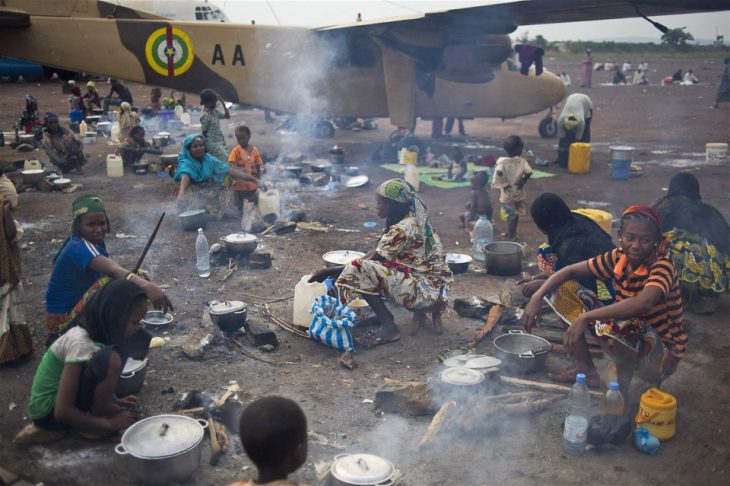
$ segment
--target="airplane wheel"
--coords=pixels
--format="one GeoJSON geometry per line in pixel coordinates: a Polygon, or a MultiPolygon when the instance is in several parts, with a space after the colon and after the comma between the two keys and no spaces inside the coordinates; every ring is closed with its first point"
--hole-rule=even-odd
{"type": "Polygon", "coordinates": [[[334,137],[335,131],[335,127],[331,122],[327,121],[321,121],[316,124],[315,129],[315,134],[316,138],[324,139],[326,138],[330,138],[334,137]]]}
{"type": "Polygon", "coordinates": [[[552,117],[545,117],[540,123],[538,128],[540,136],[543,138],[553,138],[557,136],[558,129],[558,125],[556,120],[552,117]]]}

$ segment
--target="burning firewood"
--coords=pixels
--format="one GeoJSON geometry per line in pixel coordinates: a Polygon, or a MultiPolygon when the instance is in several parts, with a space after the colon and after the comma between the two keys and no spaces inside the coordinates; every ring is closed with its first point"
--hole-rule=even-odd
{"type": "Polygon", "coordinates": [[[407,382],[385,378],[385,386],[375,394],[375,407],[387,413],[401,413],[412,416],[427,415],[433,413],[433,405],[431,393],[427,384],[423,382],[407,382]]]}
{"type": "Polygon", "coordinates": [[[452,400],[449,400],[442,405],[439,410],[434,416],[424,435],[418,445],[419,450],[420,449],[429,444],[435,437],[443,424],[446,420],[451,410],[457,406],[456,402],[452,400]]]}
{"type": "MultiPolygon", "coordinates": [[[[570,391],[570,387],[562,385],[550,383],[546,383],[507,376],[500,376],[500,382],[507,385],[520,386],[535,389],[566,395],[570,391]]],[[[599,398],[604,397],[602,393],[594,391],[588,391],[593,396],[599,398]]]]}
{"type": "Polygon", "coordinates": [[[496,403],[492,400],[473,399],[460,406],[458,415],[455,417],[456,425],[465,432],[472,432],[477,430],[492,429],[497,426],[504,420],[506,415],[534,413],[544,410],[553,403],[564,398],[563,396],[554,396],[552,397],[534,400],[527,400],[517,403],[506,403],[502,404],[496,403]]]}
{"type": "Polygon", "coordinates": [[[491,307],[488,314],[484,325],[476,334],[469,345],[473,347],[489,334],[494,327],[495,327],[503,313],[508,309],[505,305],[495,305],[491,307]]]}

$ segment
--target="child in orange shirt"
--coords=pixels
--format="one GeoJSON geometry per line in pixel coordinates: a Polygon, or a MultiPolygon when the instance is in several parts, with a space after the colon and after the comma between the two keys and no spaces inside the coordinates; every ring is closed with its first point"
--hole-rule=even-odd
{"type": "MultiPolygon", "coordinates": [[[[235,132],[238,144],[231,152],[228,161],[232,165],[258,180],[262,174],[262,169],[263,161],[259,150],[254,146],[249,143],[251,136],[250,130],[245,124],[237,127],[235,132]]],[[[234,185],[237,206],[241,213],[243,209],[243,200],[249,200],[258,206],[258,186],[256,182],[237,180],[234,185]]]]}

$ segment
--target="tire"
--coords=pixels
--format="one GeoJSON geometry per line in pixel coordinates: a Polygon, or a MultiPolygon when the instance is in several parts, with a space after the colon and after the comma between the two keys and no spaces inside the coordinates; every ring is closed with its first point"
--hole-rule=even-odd
{"type": "Polygon", "coordinates": [[[327,121],[319,121],[315,126],[314,133],[315,137],[320,139],[324,139],[333,138],[335,133],[335,127],[331,122],[327,121]]]}
{"type": "Polygon", "coordinates": [[[557,136],[558,129],[558,125],[556,120],[552,117],[545,117],[539,124],[538,130],[541,137],[544,138],[553,138],[557,136]]]}

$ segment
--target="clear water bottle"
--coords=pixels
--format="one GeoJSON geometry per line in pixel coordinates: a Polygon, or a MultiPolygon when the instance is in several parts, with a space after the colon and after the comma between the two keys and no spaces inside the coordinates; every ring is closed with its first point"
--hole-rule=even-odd
{"type": "Polygon", "coordinates": [[[590,411],[590,396],[586,384],[586,375],[580,372],[576,377],[576,382],[573,386],[568,396],[568,401],[564,426],[563,439],[563,450],[567,453],[573,455],[580,455],[584,453],[586,442],[590,411]]]}
{"type": "Polygon", "coordinates": [[[619,386],[617,382],[611,382],[610,387],[600,402],[600,411],[601,415],[612,414],[619,416],[623,416],[624,410],[624,399],[619,390],[619,386]]]}
{"type": "Polygon", "coordinates": [[[484,215],[480,215],[479,219],[475,223],[473,234],[473,256],[474,260],[484,262],[486,258],[484,251],[484,247],[492,242],[493,238],[493,228],[488,218],[484,215]]]}
{"type": "Polygon", "coordinates": [[[211,272],[209,249],[209,245],[202,228],[199,228],[195,246],[196,254],[196,266],[197,272],[200,277],[209,277],[211,272]]]}

